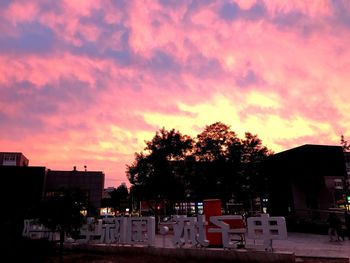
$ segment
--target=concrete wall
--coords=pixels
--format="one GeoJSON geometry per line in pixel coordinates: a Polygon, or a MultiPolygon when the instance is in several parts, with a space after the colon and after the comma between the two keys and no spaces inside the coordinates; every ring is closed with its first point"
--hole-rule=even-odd
{"type": "MultiPolygon", "coordinates": [[[[120,255],[133,257],[144,258],[144,262],[151,262],[149,258],[152,258],[152,262],[184,262],[182,263],[190,262],[213,263],[221,262],[250,263],[254,262],[265,263],[290,263],[295,262],[295,257],[294,253],[280,253],[246,250],[229,250],[207,249],[174,248],[139,247],[115,246],[105,246],[83,245],[70,247],[75,250],[93,253],[100,253],[112,254],[116,256],[120,255]]],[[[139,263],[143,263],[142,259],[139,263]]]]}

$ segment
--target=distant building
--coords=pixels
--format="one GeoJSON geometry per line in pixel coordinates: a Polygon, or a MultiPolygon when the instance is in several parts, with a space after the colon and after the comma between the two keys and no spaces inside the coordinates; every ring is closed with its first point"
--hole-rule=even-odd
{"type": "Polygon", "coordinates": [[[104,188],[104,173],[100,171],[78,171],[74,166],[74,170],[68,171],[48,170],[47,172],[45,188],[45,195],[47,196],[52,194],[63,189],[73,190],[78,189],[86,193],[89,202],[93,207],[97,209],[101,208],[101,201],[104,188]]]}
{"type": "Polygon", "coordinates": [[[0,152],[0,166],[27,166],[29,165],[29,161],[22,153],[18,152],[0,152]]]}
{"type": "Polygon", "coordinates": [[[344,155],[342,147],[338,146],[316,145],[311,145],[307,144],[272,155],[265,163],[264,172],[269,179],[268,192],[268,212],[273,215],[285,216],[290,223],[302,223],[309,222],[325,224],[329,208],[334,208],[344,204],[345,192],[345,188],[340,186],[337,182],[345,182],[347,178],[347,174],[344,155]]]}
{"type": "Polygon", "coordinates": [[[44,167],[33,167],[29,166],[29,161],[21,152],[0,152],[0,177],[2,188],[0,192],[0,199],[2,203],[3,212],[14,215],[19,214],[22,216],[33,207],[34,207],[44,198],[56,192],[63,190],[79,190],[86,193],[90,205],[97,210],[101,208],[101,202],[104,186],[104,174],[100,171],[87,171],[85,166],[85,171],[79,171],[74,168],[72,171],[56,171],[48,169],[44,167]]]}
{"type": "Polygon", "coordinates": [[[110,199],[111,197],[112,192],[116,191],[116,188],[114,187],[107,187],[109,188],[105,188],[103,191],[103,195],[102,198],[110,199]]]}
{"type": "Polygon", "coordinates": [[[345,162],[347,173],[348,177],[350,177],[350,152],[344,152],[345,162]]]}

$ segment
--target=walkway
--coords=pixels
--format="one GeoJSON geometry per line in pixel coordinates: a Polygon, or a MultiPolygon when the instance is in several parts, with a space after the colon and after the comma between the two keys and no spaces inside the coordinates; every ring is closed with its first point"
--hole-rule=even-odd
{"type": "MultiPolygon", "coordinates": [[[[347,238],[345,241],[334,242],[330,242],[328,235],[322,235],[302,233],[288,233],[288,237],[287,240],[273,240],[273,248],[275,252],[290,252],[294,253],[298,257],[314,257],[337,258],[350,258],[350,242],[347,238]]],[[[167,247],[169,248],[174,247],[172,243],[172,236],[168,235],[163,240],[163,236],[157,235],[156,240],[156,247],[167,247]]],[[[246,239],[246,248],[249,249],[254,247],[254,244],[259,245],[259,242],[250,239],[246,239]]],[[[257,248],[259,249],[258,245],[257,248]]]]}
{"type": "MultiPolygon", "coordinates": [[[[345,241],[334,242],[330,242],[328,235],[322,235],[299,233],[288,233],[288,240],[277,240],[273,242],[273,248],[277,251],[285,251],[294,252],[296,256],[303,256],[332,257],[345,257],[350,258],[350,242],[347,238],[345,241]]],[[[247,245],[253,244],[253,240],[247,240],[247,245]]]]}

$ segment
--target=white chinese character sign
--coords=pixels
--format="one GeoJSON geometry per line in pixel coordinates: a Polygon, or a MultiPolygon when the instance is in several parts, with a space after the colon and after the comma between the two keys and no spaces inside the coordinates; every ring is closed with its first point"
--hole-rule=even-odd
{"type": "Polygon", "coordinates": [[[242,216],[238,215],[224,215],[220,216],[214,216],[210,217],[210,221],[216,228],[209,228],[207,232],[216,233],[220,233],[222,238],[222,243],[224,248],[235,248],[244,245],[245,241],[244,235],[246,231],[246,229],[244,225],[242,216]],[[231,227],[229,222],[234,222],[238,223],[239,227],[231,227]]]}
{"type": "MultiPolygon", "coordinates": [[[[177,216],[173,216],[173,230],[172,242],[175,247],[207,247],[211,245],[209,240],[206,237],[206,233],[220,233],[223,249],[230,249],[244,247],[245,243],[245,235],[248,233],[249,238],[264,240],[264,245],[266,250],[272,250],[272,240],[277,239],[287,239],[287,233],[285,219],[282,217],[270,217],[266,213],[258,217],[249,217],[246,224],[241,215],[221,215],[208,217],[209,222],[206,221],[204,215],[198,215],[197,217],[177,216]]],[[[107,244],[155,246],[156,229],[155,217],[116,217],[96,220],[92,218],[88,219],[86,224],[80,230],[80,238],[75,242],[82,243],[94,243],[107,244]]],[[[23,236],[34,238],[49,238],[55,241],[54,234],[34,220],[24,220],[23,236]]],[[[169,234],[168,227],[164,227],[160,229],[160,234],[164,236],[169,234]]],[[[165,241],[162,245],[165,246],[165,241]]]]}
{"type": "Polygon", "coordinates": [[[173,241],[174,245],[178,247],[182,247],[187,244],[191,244],[193,246],[204,246],[202,247],[208,246],[209,242],[205,237],[205,220],[203,215],[198,215],[198,217],[174,216],[174,226],[173,224],[174,232],[173,241]]]}
{"type": "Polygon", "coordinates": [[[250,217],[247,219],[248,227],[248,236],[253,239],[259,239],[264,241],[264,246],[265,250],[269,250],[272,251],[272,240],[285,239],[287,238],[287,232],[285,218],[283,217],[271,217],[267,214],[263,214],[259,217],[250,217]]]}

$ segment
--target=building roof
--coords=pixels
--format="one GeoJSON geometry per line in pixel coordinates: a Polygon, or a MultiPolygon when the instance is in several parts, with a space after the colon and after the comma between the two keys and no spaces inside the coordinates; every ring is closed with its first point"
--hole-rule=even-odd
{"type": "Polygon", "coordinates": [[[7,165],[24,166],[28,166],[29,164],[29,159],[21,152],[0,152],[0,165],[7,165]]]}
{"type": "Polygon", "coordinates": [[[312,175],[319,176],[346,176],[345,157],[341,146],[324,145],[306,144],[301,146],[277,153],[269,157],[267,162],[268,170],[271,171],[279,172],[283,171],[284,174],[288,174],[296,176],[312,175]]]}

